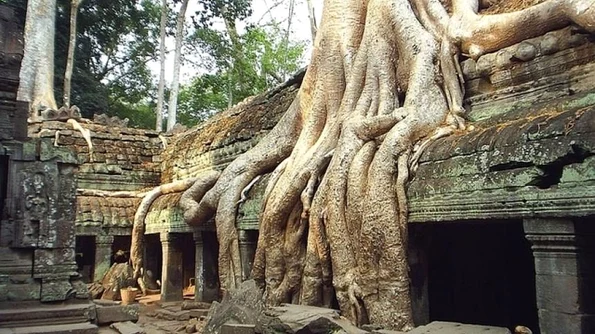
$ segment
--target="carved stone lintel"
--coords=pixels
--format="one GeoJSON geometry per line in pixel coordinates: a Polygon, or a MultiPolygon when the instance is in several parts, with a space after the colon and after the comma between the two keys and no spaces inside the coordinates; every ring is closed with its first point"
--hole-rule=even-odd
{"type": "Polygon", "coordinates": [[[114,241],[114,236],[112,235],[97,235],[95,238],[95,243],[98,245],[108,245],[111,247],[114,241]]]}

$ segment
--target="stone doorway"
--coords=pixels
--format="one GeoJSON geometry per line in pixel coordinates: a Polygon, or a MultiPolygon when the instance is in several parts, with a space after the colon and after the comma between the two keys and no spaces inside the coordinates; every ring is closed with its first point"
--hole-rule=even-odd
{"type": "Polygon", "coordinates": [[[124,235],[126,236],[115,236],[112,245],[112,255],[111,264],[118,263],[125,263],[129,261],[131,244],[131,236],[124,235]]]}
{"type": "Polygon", "coordinates": [[[513,330],[515,325],[523,325],[532,329],[534,333],[539,333],[538,318],[536,303],[534,263],[530,244],[525,238],[522,221],[491,221],[431,224],[423,226],[429,238],[427,251],[428,269],[429,321],[437,320],[508,327],[513,330]]]}
{"type": "Polygon", "coordinates": [[[149,234],[145,236],[145,265],[151,280],[156,282],[157,280],[161,281],[162,267],[162,249],[159,234],[149,234]]]}
{"type": "Polygon", "coordinates": [[[95,263],[95,247],[96,243],[95,236],[76,236],[75,243],[75,258],[77,266],[77,270],[81,276],[81,280],[85,283],[89,283],[93,282],[94,277],[95,263]]]}
{"type": "MultiPolygon", "coordinates": [[[[196,269],[195,262],[195,246],[193,237],[192,233],[185,233],[180,236],[180,246],[183,250],[182,255],[183,288],[184,293],[190,285],[190,279],[194,279],[193,280],[195,284],[196,269]]],[[[192,294],[186,297],[194,298],[194,292],[192,294]]]]}

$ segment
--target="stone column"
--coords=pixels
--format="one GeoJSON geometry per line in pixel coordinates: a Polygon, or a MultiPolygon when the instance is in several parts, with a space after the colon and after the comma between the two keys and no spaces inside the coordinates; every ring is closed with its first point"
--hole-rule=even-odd
{"type": "Polygon", "coordinates": [[[202,236],[202,231],[196,231],[193,233],[193,237],[195,245],[195,301],[204,301],[204,263],[203,250],[204,244],[202,236]]]}
{"type": "Polygon", "coordinates": [[[183,300],[183,257],[178,236],[174,233],[162,232],[160,235],[160,239],[162,247],[162,278],[161,301],[179,301],[183,300]]]}
{"type": "Polygon", "coordinates": [[[536,282],[536,295],[540,329],[542,334],[563,333],[568,334],[595,333],[595,269],[594,243],[595,235],[595,225],[566,219],[526,219],[524,223],[526,238],[531,242],[535,262],[536,282]]]}
{"type": "Polygon", "coordinates": [[[106,273],[107,273],[111,265],[112,245],[114,240],[114,236],[104,235],[97,235],[95,238],[95,255],[93,275],[93,280],[96,282],[101,281],[106,273]]]}
{"type": "Polygon", "coordinates": [[[251,271],[254,259],[256,249],[257,241],[254,235],[248,231],[244,230],[239,230],[238,233],[239,247],[241,260],[242,274],[242,282],[250,278],[251,271]]]}

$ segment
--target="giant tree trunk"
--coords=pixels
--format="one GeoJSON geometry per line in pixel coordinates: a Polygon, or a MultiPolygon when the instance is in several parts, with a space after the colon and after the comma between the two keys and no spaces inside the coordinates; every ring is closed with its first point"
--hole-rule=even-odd
{"type": "Polygon", "coordinates": [[[163,103],[164,99],[165,77],[165,46],[166,28],[168,8],[167,5],[167,0],[162,0],[161,5],[160,34],[160,48],[159,52],[160,66],[160,72],[158,88],[157,104],[155,109],[156,115],[156,130],[160,132],[163,130],[163,103]]]}
{"type": "Polygon", "coordinates": [[[180,205],[185,212],[184,218],[191,225],[203,224],[214,214],[220,248],[218,265],[221,285],[224,290],[236,287],[242,277],[235,218],[242,191],[262,173],[272,173],[265,191],[258,244],[252,274],[265,290],[267,301],[271,304],[290,302],[329,306],[335,294],[343,314],[358,324],[369,322],[396,329],[407,329],[412,326],[407,255],[407,201],[405,189],[412,168],[429,141],[465,129],[462,104],[463,92],[458,63],[459,52],[475,57],[534,36],[572,21],[591,31],[595,28],[595,0],[552,0],[518,12],[488,16],[478,15],[477,0],[453,0],[449,14],[439,0],[355,0],[326,0],[313,51],[312,60],[295,101],[276,126],[253,148],[228,165],[205,194],[204,180],[200,180],[184,194],[180,205]]]}
{"type": "Polygon", "coordinates": [[[183,0],[180,10],[178,14],[176,27],[175,50],[173,76],[169,100],[168,110],[167,131],[171,130],[177,121],[177,102],[179,87],[179,75],[181,63],[181,52],[182,44],[185,33],[184,25],[185,23],[185,15],[188,3],[188,0],[183,0]]]}
{"type": "Polygon", "coordinates": [[[70,108],[71,86],[71,80],[73,71],[74,61],[74,53],[76,48],[77,20],[78,9],[82,0],[72,0],[71,3],[70,26],[69,41],[68,53],[64,78],[63,103],[66,108],[70,108]]]}
{"type": "Polygon", "coordinates": [[[25,42],[23,59],[21,65],[19,86],[17,96],[17,100],[29,102],[31,111],[30,115],[30,119],[34,121],[39,120],[39,111],[48,108],[57,109],[53,88],[54,80],[54,45],[56,0],[28,0],[26,19],[24,35],[25,42]]]}

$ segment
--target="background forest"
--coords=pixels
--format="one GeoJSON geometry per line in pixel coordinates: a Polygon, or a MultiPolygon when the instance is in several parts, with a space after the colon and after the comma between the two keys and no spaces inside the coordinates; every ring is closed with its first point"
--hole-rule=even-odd
{"type": "MultiPolygon", "coordinates": [[[[309,41],[293,40],[289,30],[296,28],[309,31],[310,27],[292,27],[294,0],[271,1],[262,18],[253,16],[252,0],[218,0],[212,1],[160,0],[57,0],[55,47],[55,97],[61,104],[64,88],[63,84],[69,45],[71,10],[78,3],[76,39],[72,76],[70,103],[79,106],[84,118],[92,118],[94,114],[106,114],[129,119],[132,127],[156,128],[156,115],[159,111],[165,120],[173,102],[177,108],[177,123],[192,126],[244,99],[280,84],[306,63],[303,58],[309,41]],[[167,41],[164,45],[165,57],[169,60],[175,56],[173,38],[181,33],[180,54],[181,69],[177,99],[171,99],[172,83],[176,80],[169,71],[165,73],[163,95],[159,102],[160,38],[163,32],[167,41]],[[176,20],[181,14],[183,30],[178,29],[176,20]],[[165,29],[160,30],[160,20],[165,13],[165,29]],[[286,15],[274,17],[273,12],[286,15]],[[164,2],[167,10],[162,12],[164,2]],[[189,9],[182,12],[184,5],[189,9]]],[[[23,11],[23,20],[27,4],[27,0],[9,0],[23,11]]]]}

